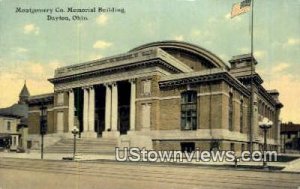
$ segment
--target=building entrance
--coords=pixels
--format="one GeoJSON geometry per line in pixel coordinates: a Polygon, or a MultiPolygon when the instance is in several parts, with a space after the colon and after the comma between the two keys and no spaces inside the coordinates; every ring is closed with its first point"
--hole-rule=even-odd
{"type": "Polygon", "coordinates": [[[130,88],[131,86],[129,82],[127,81],[120,81],[122,82],[118,82],[118,130],[119,130],[121,135],[127,134],[127,132],[130,128],[130,88]]]}

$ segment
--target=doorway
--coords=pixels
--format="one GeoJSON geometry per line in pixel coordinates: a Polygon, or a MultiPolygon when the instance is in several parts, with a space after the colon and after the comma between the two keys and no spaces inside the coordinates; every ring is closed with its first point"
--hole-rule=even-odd
{"type": "Polygon", "coordinates": [[[121,135],[125,135],[130,128],[130,95],[131,84],[127,81],[122,81],[118,82],[118,130],[119,130],[121,135]]]}

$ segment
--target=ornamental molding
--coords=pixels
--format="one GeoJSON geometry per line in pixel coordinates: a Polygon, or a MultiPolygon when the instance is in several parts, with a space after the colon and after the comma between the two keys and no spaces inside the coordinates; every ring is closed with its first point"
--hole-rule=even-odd
{"type": "Polygon", "coordinates": [[[209,71],[201,72],[190,74],[191,73],[185,74],[176,74],[178,75],[182,75],[178,77],[177,78],[173,76],[169,77],[171,79],[164,79],[160,81],[159,80],[159,84],[160,88],[172,88],[184,85],[194,84],[205,83],[216,81],[224,81],[246,96],[250,96],[250,92],[245,86],[232,76],[226,71],[218,69],[214,69],[213,71],[209,71]]]}
{"type": "Polygon", "coordinates": [[[87,78],[102,75],[113,74],[119,72],[128,71],[128,69],[140,69],[144,67],[155,66],[165,69],[172,73],[190,72],[194,71],[185,64],[180,61],[172,56],[161,49],[156,47],[157,48],[152,48],[146,49],[139,51],[116,56],[98,60],[81,64],[59,68],[55,72],[55,77],[48,80],[55,84],[55,83],[66,82],[70,80],[87,78]]]}
{"type": "Polygon", "coordinates": [[[87,87],[93,85],[103,85],[108,84],[107,85],[111,86],[113,82],[130,80],[131,79],[147,77],[153,77],[153,75],[167,75],[171,73],[165,71],[160,68],[154,67],[151,68],[141,69],[137,71],[130,71],[119,73],[108,75],[102,75],[98,77],[88,78],[87,78],[80,80],[74,80],[67,82],[58,83],[54,85],[54,88],[55,92],[64,91],[74,88],[78,88],[87,87]]]}

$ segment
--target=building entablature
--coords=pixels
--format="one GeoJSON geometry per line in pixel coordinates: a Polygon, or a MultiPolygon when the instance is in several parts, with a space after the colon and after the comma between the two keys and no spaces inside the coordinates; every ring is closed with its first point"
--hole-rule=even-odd
{"type": "Polygon", "coordinates": [[[54,93],[48,93],[50,94],[45,94],[33,96],[30,97],[27,102],[29,106],[36,105],[42,105],[53,104],[54,98],[54,93]]]}
{"type": "Polygon", "coordinates": [[[262,85],[256,85],[256,86],[258,90],[258,94],[264,98],[262,99],[264,99],[269,103],[270,103],[271,106],[278,109],[282,108],[283,106],[280,102],[276,102],[276,101],[267,91],[262,85]]]}
{"type": "Polygon", "coordinates": [[[113,83],[120,81],[127,81],[129,82],[134,79],[141,78],[151,78],[155,75],[163,76],[168,75],[172,74],[171,73],[159,67],[155,66],[151,67],[147,67],[142,69],[127,70],[125,71],[112,74],[103,74],[98,76],[82,78],[83,79],[75,79],[57,83],[54,85],[54,89],[55,93],[67,91],[76,88],[87,88],[91,87],[95,85],[105,85],[109,84],[110,85],[113,83]]]}
{"type": "Polygon", "coordinates": [[[53,83],[55,83],[70,79],[86,77],[90,77],[94,75],[105,74],[110,73],[114,73],[118,71],[122,71],[125,69],[130,69],[143,66],[156,65],[163,67],[171,72],[178,73],[185,72],[189,72],[194,71],[183,63],[167,53],[161,49],[156,47],[157,48],[150,48],[135,52],[119,55],[98,60],[76,65],[59,68],[55,71],[55,77],[48,80],[53,83]]]}
{"type": "Polygon", "coordinates": [[[159,85],[161,88],[168,87],[174,87],[189,84],[193,84],[206,82],[219,81],[224,81],[226,82],[242,93],[243,95],[248,96],[250,95],[250,91],[240,82],[229,73],[226,70],[218,68],[213,68],[215,69],[211,69],[203,71],[188,73],[175,74],[162,77],[160,81],[159,80],[159,85]]]}
{"type": "Polygon", "coordinates": [[[244,84],[247,85],[247,84],[251,84],[251,78],[254,78],[253,79],[253,83],[254,83],[258,85],[262,84],[263,82],[263,81],[259,74],[255,73],[254,73],[252,77],[251,76],[252,75],[245,75],[239,76],[235,74],[233,74],[234,76],[244,84]]]}

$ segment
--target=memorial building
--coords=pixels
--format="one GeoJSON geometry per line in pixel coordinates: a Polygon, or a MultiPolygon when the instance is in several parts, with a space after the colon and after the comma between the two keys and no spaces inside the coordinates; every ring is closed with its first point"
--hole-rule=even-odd
{"type": "Polygon", "coordinates": [[[72,137],[71,130],[76,126],[80,131],[80,138],[103,140],[107,138],[115,138],[119,147],[144,147],[157,150],[193,150],[197,148],[201,150],[212,150],[216,149],[242,151],[248,149],[250,143],[253,143],[254,149],[259,149],[263,141],[262,133],[259,128],[258,122],[266,117],[274,123],[268,133],[268,139],[269,149],[277,150],[280,144],[280,125],[279,116],[282,105],[278,99],[279,94],[278,90],[267,90],[262,85],[263,81],[260,75],[255,72],[256,60],[252,61],[251,55],[234,56],[227,64],[211,52],[193,44],[175,41],[162,41],[147,44],[137,47],[123,54],[59,68],[55,70],[54,77],[48,80],[54,85],[54,93],[28,97],[29,108],[28,122],[29,142],[31,146],[39,145],[40,120],[42,114],[47,121],[47,135],[46,139],[49,145],[62,139],[72,137]],[[254,83],[253,108],[250,108],[251,88],[251,83],[254,83]],[[251,65],[253,61],[254,70],[251,75],[251,65]],[[251,111],[254,112],[251,120],[251,111]]]}

